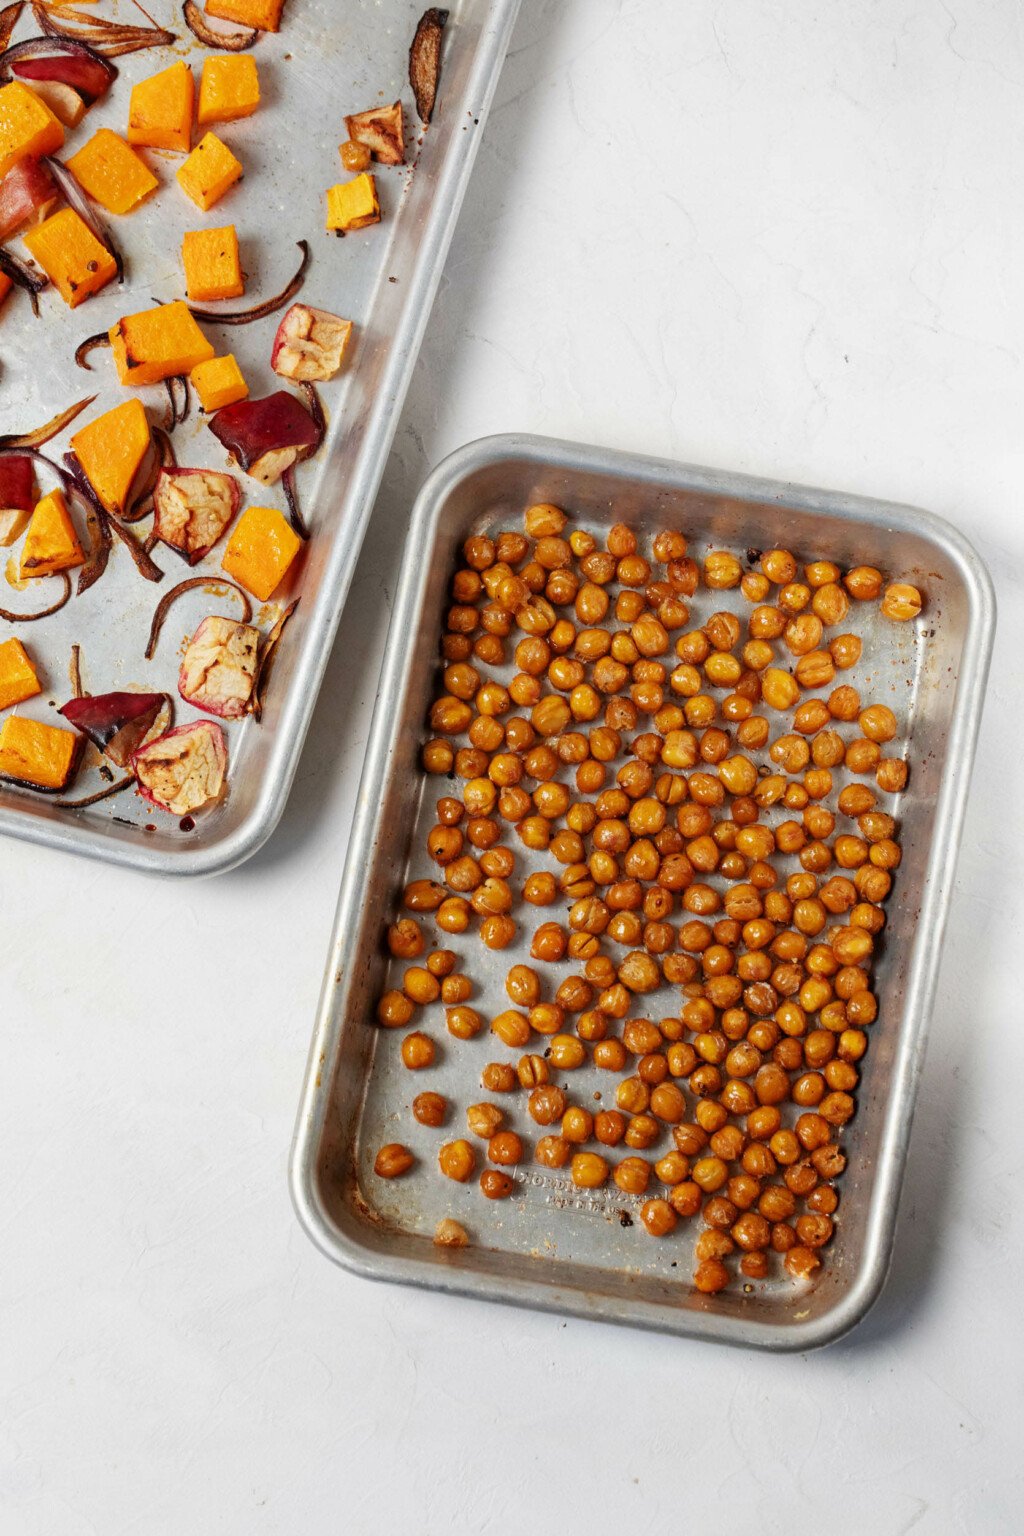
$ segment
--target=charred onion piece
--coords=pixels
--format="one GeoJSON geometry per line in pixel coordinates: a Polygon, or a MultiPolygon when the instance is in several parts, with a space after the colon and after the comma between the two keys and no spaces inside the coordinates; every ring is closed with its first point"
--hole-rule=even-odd
{"type": "Polygon", "coordinates": [[[67,799],[59,799],[53,802],[55,806],[68,809],[75,809],[88,807],[122,792],[133,785],[135,781],[134,777],[130,776],[121,779],[98,790],[87,796],[71,800],[67,799]]]}
{"type": "Polygon", "coordinates": [[[103,331],[86,338],[76,349],[74,354],[76,363],[79,367],[91,371],[91,365],[87,360],[92,351],[99,347],[111,347],[109,332],[103,331]]]}
{"type": "Polygon", "coordinates": [[[48,170],[38,160],[24,159],[13,166],[0,181],[0,241],[5,240],[25,227],[44,218],[57,199],[58,191],[48,170]]]}
{"type": "Polygon", "coordinates": [[[15,0],[15,2],[4,7],[0,12],[0,50],[6,51],[12,34],[24,7],[25,0],[15,0]]]}
{"type": "Polygon", "coordinates": [[[224,788],[227,766],[227,748],[223,728],[214,721],[206,719],[177,727],[154,739],[134,754],[132,761],[140,793],[153,805],[179,816],[190,814],[218,799],[224,788]]]}
{"type": "Polygon", "coordinates": [[[186,24],[195,37],[206,46],[214,49],[238,52],[250,47],[257,41],[259,34],[258,29],[254,28],[230,33],[223,33],[215,30],[209,26],[193,0],[186,0],[183,9],[183,17],[186,24]]]}
{"type": "Polygon", "coordinates": [[[144,578],[152,582],[161,582],[165,573],[157,566],[146,549],[131,532],[108,512],[107,519],[110,530],[123,542],[139,572],[144,578]]]}
{"type": "Polygon", "coordinates": [[[213,324],[230,325],[242,325],[261,319],[283,307],[301,289],[310,258],[310,249],[307,241],[303,239],[296,242],[302,254],[300,264],[294,276],[280,293],[246,310],[228,312],[189,305],[191,315],[198,320],[213,324]]]}
{"type": "Polygon", "coordinates": [[[112,538],[106,513],[91,502],[87,501],[86,520],[90,538],[90,549],[86,563],[80,568],[77,586],[77,595],[80,596],[92,586],[105,572],[112,547],[112,538]]]}
{"type": "Polygon", "coordinates": [[[65,14],[83,24],[76,31],[57,21],[46,6],[37,0],[33,0],[33,13],[37,23],[47,36],[88,43],[106,59],[177,42],[176,34],[161,28],[123,25],[97,17],[86,17],[70,9],[65,14]]]}
{"type": "Polygon", "coordinates": [[[81,649],[79,643],[73,643],[70,648],[69,671],[69,679],[73,697],[75,700],[81,699],[85,696],[81,678],[81,649]]]}
{"type": "Polygon", "coordinates": [[[38,293],[48,285],[48,278],[23,262],[4,247],[0,245],[0,270],[17,286],[28,292],[34,315],[39,316],[38,293]]]}
{"type": "Polygon", "coordinates": [[[43,426],[23,434],[6,434],[0,437],[0,448],[37,448],[42,446],[72,423],[79,414],[95,401],[96,395],[81,400],[56,416],[43,426]]]}
{"type": "Polygon", "coordinates": [[[304,541],[309,539],[309,530],[301,510],[295,473],[296,463],[292,462],[283,472],[282,479],[288,510],[289,521],[296,534],[304,541]]]}
{"type": "Polygon", "coordinates": [[[88,227],[93,235],[109,252],[115,261],[118,284],[124,283],[124,265],[122,256],[108,228],[98,216],[91,202],[73,175],[62,162],[51,156],[43,157],[43,162],[50,171],[67,202],[88,227]]]}
{"type": "Polygon", "coordinates": [[[176,426],[185,422],[189,415],[191,403],[191,394],[187,375],[181,374],[169,376],[163,380],[169,401],[171,414],[167,430],[172,432],[176,426]],[[182,392],[182,404],[179,410],[177,391],[180,385],[182,392]]]}
{"type": "Polygon", "coordinates": [[[261,649],[253,692],[251,713],[257,722],[261,719],[265,700],[265,695],[276,650],[285,626],[297,607],[300,599],[295,599],[281,614],[270,631],[261,649]]]}
{"type": "Polygon", "coordinates": [[[187,591],[198,587],[211,586],[230,590],[238,594],[242,601],[243,609],[243,622],[248,623],[253,615],[250,599],[244,590],[236,584],[224,578],[209,576],[196,576],[183,581],[169,591],[162,599],[155,610],[145,652],[145,658],[150,661],[154,655],[163,623],[170,608],[176,599],[187,591]]]}
{"type": "Polygon", "coordinates": [[[59,713],[96,746],[102,754],[118,767],[126,768],[168,702],[166,694],[158,693],[118,691],[96,696],[76,696],[61,708],[59,713]]]}
{"type": "Polygon", "coordinates": [[[379,106],[345,118],[346,128],[350,139],[369,148],[374,158],[383,164],[392,165],[404,164],[404,124],[401,100],[397,100],[388,107],[379,106]]]}
{"type": "Polygon", "coordinates": [[[71,581],[67,571],[59,573],[63,586],[62,595],[58,601],[46,609],[33,613],[26,614],[16,613],[0,607],[0,617],[6,621],[13,624],[33,621],[47,617],[59,611],[69,600],[71,596],[71,581]]]}
{"type": "Polygon", "coordinates": [[[222,408],[209,419],[209,428],[245,471],[266,484],[273,484],[293,463],[319,448],[321,436],[317,423],[304,406],[291,393],[279,391],[258,400],[246,400],[222,408]]]}
{"type": "MultiPolygon", "coordinates": [[[[152,499],[155,486],[162,467],[160,446],[157,442],[148,456],[149,462],[142,484],[127,509],[122,515],[121,522],[129,525],[140,521],[153,510],[152,499]]],[[[161,429],[153,429],[161,431],[161,436],[166,436],[161,429]]]]}
{"type": "Polygon", "coordinates": [[[409,54],[409,78],[413,91],[419,116],[425,124],[430,122],[434,107],[440,74],[440,56],[443,30],[450,16],[447,9],[431,8],[426,10],[419,20],[409,54]]]}
{"type": "Polygon", "coordinates": [[[56,81],[75,89],[90,105],[103,96],[118,75],[118,68],[85,43],[74,39],[41,36],[27,39],[6,50],[0,57],[0,72],[9,72],[23,79],[56,81]]]}

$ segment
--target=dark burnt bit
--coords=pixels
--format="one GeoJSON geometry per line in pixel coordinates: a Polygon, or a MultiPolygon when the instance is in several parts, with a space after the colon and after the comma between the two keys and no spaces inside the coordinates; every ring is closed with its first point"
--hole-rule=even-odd
{"type": "Polygon", "coordinates": [[[617,1212],[620,1225],[624,1228],[628,1228],[634,1225],[632,1217],[628,1211],[621,1209],[617,1212]]]}
{"type": "Polygon", "coordinates": [[[746,556],[748,563],[752,566],[756,566],[762,557],[763,551],[755,548],[749,548],[746,552],[746,556]]]}
{"type": "Polygon", "coordinates": [[[194,818],[190,815],[183,816],[178,824],[181,831],[187,833],[193,831],[196,825],[194,818]]]}

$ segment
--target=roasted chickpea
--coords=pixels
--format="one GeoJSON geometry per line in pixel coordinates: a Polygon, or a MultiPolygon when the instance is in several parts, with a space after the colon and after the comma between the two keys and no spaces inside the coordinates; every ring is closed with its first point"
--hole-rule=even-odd
{"type": "Polygon", "coordinates": [[[607,1160],[598,1154],[590,1152],[579,1152],[572,1155],[571,1174],[573,1183],[580,1188],[598,1188],[607,1181],[609,1170],[607,1160]]]}
{"type": "Polygon", "coordinates": [[[491,1062],[484,1067],[481,1076],[481,1085],[490,1092],[511,1092],[517,1085],[518,1080],[514,1067],[508,1063],[491,1062]]]}
{"type": "Polygon", "coordinates": [[[452,1142],[443,1144],[439,1150],[438,1159],[440,1170],[447,1177],[457,1182],[467,1182],[475,1170],[476,1154],[471,1144],[463,1138],[452,1142]]]}
{"type": "Polygon", "coordinates": [[[881,611],[888,618],[903,622],[915,619],[921,611],[923,604],[921,593],[916,587],[906,583],[895,583],[887,587],[881,602],[881,611]]]}
{"type": "Polygon", "coordinates": [[[443,1124],[447,1113],[447,1101],[441,1094],[434,1092],[424,1092],[415,1097],[412,1104],[413,1117],[420,1123],[433,1129],[443,1124]]]}

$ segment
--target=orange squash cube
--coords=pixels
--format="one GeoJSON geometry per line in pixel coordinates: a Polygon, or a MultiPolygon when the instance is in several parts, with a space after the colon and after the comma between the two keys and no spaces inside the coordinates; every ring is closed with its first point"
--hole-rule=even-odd
{"type": "Polygon", "coordinates": [[[211,17],[270,32],[278,32],[285,0],[206,0],[206,14],[211,17]]]}
{"type": "Polygon", "coordinates": [[[338,184],[328,189],[326,227],[328,231],[344,231],[355,230],[380,222],[380,210],[374,174],[364,172],[346,183],[338,184]]]}
{"type": "Polygon", "coordinates": [[[111,213],[126,214],[138,205],[158,187],[158,181],[138,154],[119,135],[102,127],[66,164],[88,195],[111,213]]]}
{"type": "Polygon", "coordinates": [[[36,504],[27,530],[21,556],[19,572],[21,579],[50,575],[84,563],[84,555],[66,505],[63,490],[57,489],[45,496],[36,504]]]}
{"type": "Polygon", "coordinates": [[[173,375],[187,373],[198,364],[214,356],[214,348],[204,335],[184,301],[179,300],[122,318],[108,333],[120,382],[126,385],[142,385],[155,383],[173,375]]]}
{"type": "Polygon", "coordinates": [[[71,308],[76,307],[91,295],[103,287],[116,275],[117,267],[113,256],[96,238],[81,217],[72,208],[63,208],[40,224],[24,233],[23,239],[30,252],[71,308]]]}
{"type": "Polygon", "coordinates": [[[19,161],[28,157],[36,158],[53,152],[61,147],[64,141],[63,126],[54,114],[29,86],[18,79],[0,87],[0,178],[19,161]]]}
{"type": "Polygon", "coordinates": [[[132,486],[151,446],[150,428],[144,408],[138,398],[132,398],[95,419],[72,436],[71,447],[102,505],[110,512],[121,513],[126,509],[132,486]]]}
{"type": "Polygon", "coordinates": [[[248,53],[214,55],[204,60],[200,85],[197,120],[200,125],[217,122],[231,121],[246,117],[255,112],[260,102],[260,90],[256,60],[248,53]]]}
{"type": "Polygon", "coordinates": [[[188,298],[199,303],[236,297],[244,293],[244,278],[241,270],[237,234],[233,225],[187,232],[183,236],[182,254],[188,298]]]}
{"type": "Polygon", "coordinates": [[[210,208],[242,177],[243,169],[240,163],[224,143],[212,132],[207,132],[177,173],[177,179],[184,192],[205,212],[210,208]]]}
{"type": "Polygon", "coordinates": [[[129,143],[188,153],[190,148],[194,99],[194,81],[190,67],[181,60],[166,69],[136,84],[131,91],[127,137],[129,143]]]}
{"type": "Polygon", "coordinates": [[[190,380],[199,397],[201,409],[207,413],[212,413],[225,406],[247,398],[250,390],[232,353],[199,364],[191,371],[190,380]]]}
{"type": "Polygon", "coordinates": [[[62,790],[68,782],[74,768],[82,738],[76,733],[25,717],[13,715],[7,717],[0,729],[0,776],[26,786],[49,791],[62,790]]]}
{"type": "Polygon", "coordinates": [[[21,702],[41,692],[41,688],[30,659],[20,639],[12,638],[0,644],[0,711],[21,702]]]}
{"type": "Polygon", "coordinates": [[[238,521],[226,547],[221,567],[260,601],[266,601],[278,587],[300,548],[301,541],[282,514],[276,509],[251,505],[238,521]]]}

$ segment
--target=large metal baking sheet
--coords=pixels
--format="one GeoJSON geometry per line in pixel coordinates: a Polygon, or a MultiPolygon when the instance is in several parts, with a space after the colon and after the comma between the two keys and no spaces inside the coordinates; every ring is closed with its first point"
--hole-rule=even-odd
{"type": "MultiPolygon", "coordinates": [[[[329,1257],[361,1274],[711,1339],[778,1349],[804,1349],[833,1340],[860,1319],[882,1287],[889,1260],[897,1204],[994,629],[992,585],[977,556],[953,527],[911,508],[533,438],[502,437],[471,444],[435,470],[417,501],[387,652],[292,1153],[291,1191],[302,1226],[329,1257]],[[524,1161],[512,1199],[488,1203],[475,1184],[456,1186],[435,1170],[439,1140],[465,1133],[464,1107],[484,1097],[478,1074],[487,1060],[515,1058],[487,1031],[466,1044],[448,1038],[439,1004],[416,1019],[441,1043],[436,1067],[413,1074],[402,1068],[395,1033],[372,1028],[373,1011],[389,970],[381,939],[404,880],[434,873],[422,848],[443,783],[417,771],[449,579],[458,548],[469,532],[519,525],[523,507],[541,499],[569,509],[575,524],[600,532],[619,519],[647,535],[664,526],[684,529],[698,558],[709,547],[781,547],[848,565],[867,562],[921,581],[929,603],[917,625],[891,625],[873,605],[857,605],[855,628],[865,635],[864,659],[847,678],[869,699],[893,704],[912,764],[909,786],[896,805],[904,849],[876,979],[880,1008],[858,1090],[859,1112],[841,1136],[848,1153],[836,1233],[816,1282],[803,1288],[783,1276],[704,1298],[690,1286],[695,1221],[657,1242],[624,1221],[638,1206],[614,1188],[578,1192],[566,1176],[524,1161]],[[450,1096],[454,1109],[445,1135],[418,1126],[408,1110],[412,1095],[430,1086],[450,1096]],[[376,1149],[392,1139],[411,1145],[422,1166],[388,1184],[371,1172],[376,1149]],[[455,1252],[432,1246],[434,1224],[448,1214],[461,1220],[473,1236],[472,1246],[455,1252]]],[[[508,1005],[502,982],[510,964],[527,956],[528,938],[495,956],[471,933],[438,941],[455,949],[477,988],[473,1003],[487,1019],[508,1005]]],[[[618,1076],[590,1069],[564,1076],[574,1102],[610,1096],[618,1076]]],[[[513,1094],[502,1099],[529,1148],[538,1132],[513,1094]]],[[[642,1012],[655,1018],[678,1011],[678,992],[645,997],[642,1012]]],[[[718,592],[695,599],[695,622],[737,595],[718,592]]],[[[546,861],[516,845],[518,878],[546,861]]]]}
{"type": "MultiPolygon", "coordinates": [[[[153,872],[197,874],[225,870],[254,852],[273,830],[285,803],[520,0],[453,0],[445,36],[442,84],[432,126],[421,131],[407,81],[407,53],[422,3],[411,0],[289,0],[281,34],[262,36],[256,46],[264,98],[255,117],[223,126],[223,136],[245,165],[245,179],[208,215],[202,215],[173,184],[181,157],[145,151],[163,188],[135,214],[111,221],[129,266],[126,286],[111,285],[72,312],[52,290],[42,296],[43,318],[34,321],[22,294],[9,296],[0,325],[0,431],[20,431],[46,420],[72,401],[98,390],[96,404],[76,425],[125,398],[108,353],[93,354],[94,372],[82,372],[72,361],[76,343],[128,313],[183,294],[179,252],[183,230],[234,221],[249,278],[246,298],[224,306],[232,309],[279,290],[297,263],[296,239],[309,239],[313,257],[302,298],[355,320],[357,331],[343,374],[321,390],[331,423],[326,446],[298,477],[313,538],[263,615],[265,628],[281,604],[297,595],[302,599],[279,651],[264,719],[229,725],[230,793],[188,831],[129,792],[84,811],[59,810],[42,796],[0,785],[0,832],[153,872]],[[376,167],[383,223],[339,240],[324,231],[324,189],[344,176],[338,156],[345,115],[401,96],[406,104],[408,167],[376,167]]],[[[21,632],[44,667],[45,694],[20,708],[43,719],[68,697],[67,667],[71,643],[82,645],[85,686],[92,692],[135,687],[174,689],[181,640],[206,612],[234,612],[235,600],[199,591],[186,595],[172,612],[154,662],[142,660],[150,619],[161,593],[188,574],[219,573],[223,543],[192,571],[160,545],[153,553],[167,574],[160,586],[143,581],[117,543],[105,578],[51,619],[13,629],[0,619],[0,640],[21,632]]],[[[66,140],[69,155],[101,125],[124,130],[130,84],[184,55],[197,77],[206,53],[182,24],[179,3],[152,4],[153,18],[179,32],[181,44],[120,59],[121,79],[66,140]]],[[[206,328],[218,351],[235,351],[255,397],[279,383],[268,364],[277,315],[250,327],[206,328]]],[[[222,468],[226,458],[199,416],[174,435],[180,463],[222,468]]],[[[47,587],[15,594],[0,576],[0,605],[31,610],[47,587]]],[[[280,485],[269,492],[242,476],[248,501],[284,506],[280,485]]],[[[140,391],[156,423],[164,413],[165,397],[161,388],[140,391]]],[[[74,793],[86,793],[102,784],[95,770],[79,774],[74,793]]],[[[28,10],[15,38],[33,34],[28,10]]],[[[46,448],[59,462],[66,436],[46,448]]],[[[197,713],[180,705],[179,721],[197,713]]],[[[126,2],[123,19],[139,19],[126,2]]]]}

